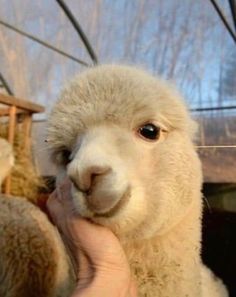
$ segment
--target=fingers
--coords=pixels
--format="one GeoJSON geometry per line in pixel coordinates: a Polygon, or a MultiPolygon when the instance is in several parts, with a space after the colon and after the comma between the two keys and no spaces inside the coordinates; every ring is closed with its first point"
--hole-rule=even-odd
{"type": "Polygon", "coordinates": [[[117,237],[108,229],[102,226],[97,225],[74,214],[73,209],[73,203],[71,197],[71,183],[67,178],[49,197],[47,205],[53,221],[57,226],[62,234],[62,237],[66,245],[72,253],[76,261],[78,269],[77,274],[79,280],[77,289],[80,292],[86,288],[96,295],[90,295],[90,296],[116,296],[116,291],[124,292],[120,296],[131,297],[136,296],[135,286],[132,286],[130,269],[124,252],[117,237]],[[114,285],[114,278],[116,281],[114,285]],[[115,293],[110,294],[111,291],[115,293]]]}
{"type": "Polygon", "coordinates": [[[47,209],[49,210],[50,216],[52,220],[57,226],[60,229],[66,218],[73,215],[74,209],[71,197],[71,183],[70,181],[67,177],[63,182],[62,184],[61,184],[52,192],[47,201],[47,209]]]}
{"type": "Polygon", "coordinates": [[[80,218],[76,219],[73,218],[69,227],[74,241],[76,241],[82,249],[83,253],[78,255],[80,260],[81,265],[81,258],[86,262],[82,262],[82,270],[79,271],[79,280],[77,286],[77,296],[95,296],[99,297],[106,296],[117,296],[132,297],[137,296],[136,293],[135,286],[131,281],[131,272],[124,252],[116,236],[108,229],[104,227],[96,225],[90,222],[80,218]]]}
{"type": "Polygon", "coordinates": [[[49,212],[49,216],[52,222],[57,225],[57,222],[58,218],[62,216],[62,208],[61,204],[57,198],[57,194],[55,190],[49,197],[46,204],[47,208],[47,209],[49,212]]]}
{"type": "Polygon", "coordinates": [[[80,246],[87,254],[91,260],[91,262],[95,265],[100,267],[100,269],[113,269],[120,270],[127,269],[127,262],[126,257],[118,239],[110,230],[104,227],[95,224],[83,219],[79,218],[73,218],[70,223],[70,233],[72,234],[74,241],[78,242],[80,246]]]}
{"type": "Polygon", "coordinates": [[[67,178],[49,197],[47,205],[52,217],[53,221],[67,238],[73,242],[78,248],[86,252],[94,265],[98,265],[103,266],[104,270],[106,265],[110,265],[109,268],[112,266],[120,270],[126,263],[126,258],[124,253],[117,238],[109,229],[92,223],[77,216],[72,215],[73,204],[71,198],[70,189],[71,191],[71,183],[67,178]]]}
{"type": "Polygon", "coordinates": [[[126,297],[137,297],[138,295],[136,283],[132,280],[131,281],[129,288],[128,296],[126,297]]]}
{"type": "Polygon", "coordinates": [[[76,273],[79,280],[80,280],[80,284],[84,286],[90,282],[93,276],[92,266],[90,262],[89,258],[84,251],[85,247],[81,244],[80,239],[81,237],[77,235],[80,233],[80,220],[77,214],[76,219],[73,211],[73,205],[71,197],[71,183],[67,178],[63,183],[58,186],[50,196],[47,202],[47,207],[49,211],[52,222],[56,225],[61,234],[62,239],[67,249],[72,261],[76,273]]]}
{"type": "Polygon", "coordinates": [[[63,203],[71,203],[71,188],[72,184],[69,178],[67,176],[62,183],[57,187],[55,191],[56,191],[57,199],[61,201],[63,203]]]}

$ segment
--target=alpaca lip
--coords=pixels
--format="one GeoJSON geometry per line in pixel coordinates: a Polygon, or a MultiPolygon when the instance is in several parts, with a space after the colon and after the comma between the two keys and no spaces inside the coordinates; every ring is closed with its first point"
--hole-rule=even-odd
{"type": "Polygon", "coordinates": [[[128,201],[131,195],[131,189],[129,186],[121,198],[114,207],[113,207],[108,211],[104,213],[98,214],[100,213],[94,213],[94,217],[96,218],[96,217],[100,218],[102,217],[107,218],[111,217],[117,213],[128,201]]]}

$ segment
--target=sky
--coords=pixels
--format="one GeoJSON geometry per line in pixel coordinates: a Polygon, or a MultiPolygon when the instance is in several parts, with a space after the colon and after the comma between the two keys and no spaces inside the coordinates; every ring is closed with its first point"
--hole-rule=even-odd
{"type": "MultiPolygon", "coordinates": [[[[236,105],[236,95],[229,96],[225,90],[224,83],[230,72],[235,77],[230,79],[231,85],[235,81],[236,74],[231,65],[236,65],[236,47],[209,1],[205,0],[119,0],[66,0],[88,37],[101,63],[126,63],[138,65],[146,68],[153,73],[175,82],[177,86],[184,95],[190,108],[236,105]]],[[[86,67],[80,65],[12,32],[0,25],[0,69],[18,97],[23,97],[46,106],[48,113],[52,107],[64,83],[86,67]]],[[[55,1],[51,0],[32,1],[28,0],[0,0],[0,19],[40,38],[69,53],[90,63],[92,63],[81,41],[65,16],[55,1]]],[[[222,0],[218,2],[227,17],[231,22],[231,16],[227,1],[222,0]]],[[[47,117],[46,113],[41,118],[47,117]]]]}

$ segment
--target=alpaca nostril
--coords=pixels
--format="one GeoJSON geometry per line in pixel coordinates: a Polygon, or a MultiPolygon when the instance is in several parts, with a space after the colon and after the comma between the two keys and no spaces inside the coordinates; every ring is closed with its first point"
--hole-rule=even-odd
{"type": "Polygon", "coordinates": [[[87,195],[90,195],[92,191],[93,186],[95,186],[99,181],[101,179],[112,169],[109,167],[91,166],[83,170],[79,170],[74,174],[69,174],[69,177],[71,181],[77,190],[87,195]]]}
{"type": "Polygon", "coordinates": [[[89,189],[85,189],[80,186],[78,181],[77,181],[76,177],[71,176],[69,177],[72,183],[77,190],[83,193],[87,194],[88,190],[89,189]]]}
{"type": "Polygon", "coordinates": [[[97,178],[98,174],[92,173],[90,176],[90,187],[91,189],[92,185],[94,185],[96,181],[96,176],[97,178]]]}
{"type": "Polygon", "coordinates": [[[85,180],[89,181],[88,182],[87,185],[89,185],[88,190],[90,192],[91,192],[91,188],[98,182],[100,178],[102,178],[109,172],[111,168],[109,167],[105,167],[93,166],[89,168],[88,168],[86,173],[85,174],[85,180]]]}

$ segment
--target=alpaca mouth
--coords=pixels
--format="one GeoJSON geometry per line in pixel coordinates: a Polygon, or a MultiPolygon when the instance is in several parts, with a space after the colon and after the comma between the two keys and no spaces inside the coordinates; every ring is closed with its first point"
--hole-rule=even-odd
{"type": "MultiPolygon", "coordinates": [[[[97,213],[95,212],[93,216],[95,218],[100,218],[105,217],[103,218],[108,218],[113,216],[125,206],[129,200],[131,196],[131,189],[129,186],[123,195],[115,205],[109,210],[103,213],[97,213]]],[[[88,207],[89,209],[89,206],[88,207]]]]}
{"type": "Polygon", "coordinates": [[[74,204],[75,209],[82,217],[91,219],[95,219],[110,218],[114,216],[119,212],[126,207],[131,197],[132,191],[131,185],[127,184],[125,188],[120,194],[116,191],[100,192],[94,192],[92,189],[90,192],[81,190],[73,184],[72,191],[72,196],[74,204]]]}

